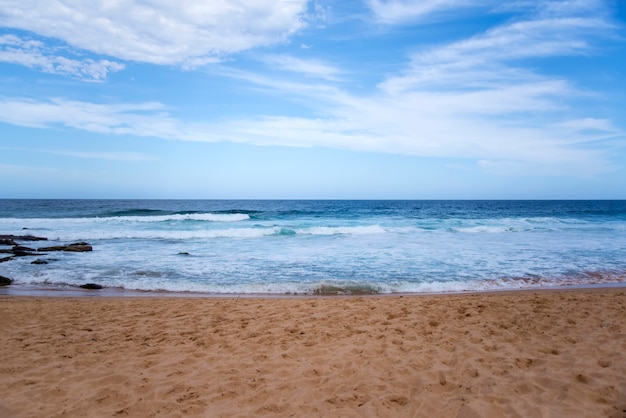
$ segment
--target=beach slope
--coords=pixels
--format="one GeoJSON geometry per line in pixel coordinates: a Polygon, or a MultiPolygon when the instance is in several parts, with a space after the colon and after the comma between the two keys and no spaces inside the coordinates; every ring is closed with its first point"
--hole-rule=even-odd
{"type": "Polygon", "coordinates": [[[516,417],[626,417],[626,290],[617,288],[421,296],[270,298],[114,298],[0,297],[0,384],[0,415],[10,417],[234,417],[261,416],[516,417]]]}

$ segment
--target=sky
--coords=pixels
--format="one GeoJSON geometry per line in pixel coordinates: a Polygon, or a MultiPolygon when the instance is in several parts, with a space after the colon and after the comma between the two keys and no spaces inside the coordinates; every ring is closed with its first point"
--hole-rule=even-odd
{"type": "Polygon", "coordinates": [[[0,0],[0,198],[329,199],[626,199],[626,0],[215,0],[201,2],[194,0],[0,0]]]}

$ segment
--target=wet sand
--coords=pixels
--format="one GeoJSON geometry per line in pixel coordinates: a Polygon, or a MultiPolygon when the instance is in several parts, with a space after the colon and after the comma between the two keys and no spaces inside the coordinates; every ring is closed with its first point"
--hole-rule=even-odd
{"type": "Polygon", "coordinates": [[[626,417],[626,288],[604,289],[551,290],[422,296],[398,296],[258,298],[123,298],[0,296],[0,417],[220,417],[281,416],[384,417],[626,417]]]}

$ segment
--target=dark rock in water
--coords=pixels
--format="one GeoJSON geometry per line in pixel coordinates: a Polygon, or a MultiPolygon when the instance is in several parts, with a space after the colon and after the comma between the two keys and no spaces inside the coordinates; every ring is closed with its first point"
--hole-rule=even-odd
{"type": "MultiPolygon", "coordinates": [[[[23,246],[18,244],[17,241],[23,240],[24,241],[36,241],[47,240],[47,238],[31,236],[31,235],[20,236],[10,235],[0,235],[0,245],[10,245],[13,247],[10,249],[0,249],[0,253],[9,253],[15,256],[30,256],[41,255],[36,253],[37,250],[32,248],[23,246]]],[[[2,261],[8,261],[6,258],[2,261]]]]}
{"type": "Polygon", "coordinates": [[[98,284],[91,283],[87,283],[79,286],[80,288],[92,290],[98,290],[103,288],[103,286],[98,284]]]}
{"type": "Polygon", "coordinates": [[[14,246],[18,244],[12,239],[10,238],[5,238],[2,236],[0,236],[0,245],[14,246]]]}
{"type": "Polygon", "coordinates": [[[48,261],[40,259],[37,259],[33,261],[32,260],[31,264],[39,265],[43,265],[48,264],[48,261]]]}
{"type": "Polygon", "coordinates": [[[14,245],[16,246],[13,246],[12,250],[14,253],[18,251],[25,252],[32,252],[36,251],[35,249],[23,246],[18,245],[14,245]]]}
{"type": "MultiPolygon", "coordinates": [[[[12,235],[0,235],[0,245],[5,245],[14,247],[10,251],[17,254],[16,252],[22,253],[29,251],[36,251],[26,247],[21,247],[18,243],[18,241],[36,241],[47,240],[47,238],[41,237],[37,237],[29,235],[20,236],[12,235]]],[[[0,252],[7,252],[7,250],[1,250],[0,252]]],[[[25,254],[18,254],[21,255],[27,255],[25,254]]]]}
{"type": "Polygon", "coordinates": [[[2,276],[0,276],[0,286],[7,286],[12,284],[13,282],[13,280],[9,278],[2,276]]]}
{"type": "Polygon", "coordinates": [[[61,246],[41,247],[36,250],[40,252],[47,251],[64,251],[64,249],[68,246],[63,245],[61,246]]]}
{"type": "Polygon", "coordinates": [[[89,252],[93,250],[92,246],[86,243],[74,243],[76,244],[72,244],[68,245],[64,251],[75,252],[89,252]]]}
{"type": "MultiPolygon", "coordinates": [[[[3,242],[3,240],[18,241],[38,241],[47,240],[47,238],[43,237],[38,237],[30,235],[22,235],[18,236],[14,235],[0,235],[0,242],[3,242]]],[[[17,245],[15,244],[3,244],[6,245],[17,245]]]]}
{"type": "Polygon", "coordinates": [[[183,255],[188,256],[191,255],[187,252],[179,252],[178,255],[183,255]]]}
{"type": "Polygon", "coordinates": [[[4,258],[0,258],[0,263],[12,260],[14,258],[12,257],[2,257],[4,258]]]}
{"type": "Polygon", "coordinates": [[[20,236],[14,236],[12,237],[16,240],[23,241],[46,241],[49,239],[45,237],[40,237],[29,235],[22,235],[20,236]]]}
{"type": "Polygon", "coordinates": [[[36,250],[32,248],[16,245],[11,250],[12,253],[16,256],[29,256],[40,255],[35,252],[36,250]]]}
{"type": "Polygon", "coordinates": [[[57,246],[45,247],[40,248],[36,251],[44,252],[45,251],[55,251],[78,252],[88,252],[93,250],[92,246],[84,242],[73,243],[73,244],[57,246]]]}
{"type": "Polygon", "coordinates": [[[16,256],[20,257],[27,256],[36,256],[43,255],[40,253],[29,252],[19,251],[15,251],[13,254],[16,256]]]}

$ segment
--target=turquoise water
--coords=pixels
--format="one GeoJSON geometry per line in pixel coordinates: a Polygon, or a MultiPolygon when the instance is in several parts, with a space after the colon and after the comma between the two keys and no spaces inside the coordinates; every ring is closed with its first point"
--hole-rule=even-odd
{"type": "Polygon", "coordinates": [[[33,257],[20,257],[0,264],[0,275],[12,277],[16,286],[45,286],[66,288],[93,281],[109,288],[238,294],[308,294],[323,291],[390,293],[510,289],[626,282],[626,201],[310,201],[92,200],[0,200],[0,234],[34,235],[48,238],[51,242],[21,244],[37,247],[85,241],[95,248],[91,253],[52,253],[36,257],[49,262],[44,265],[32,265],[33,257]]]}

